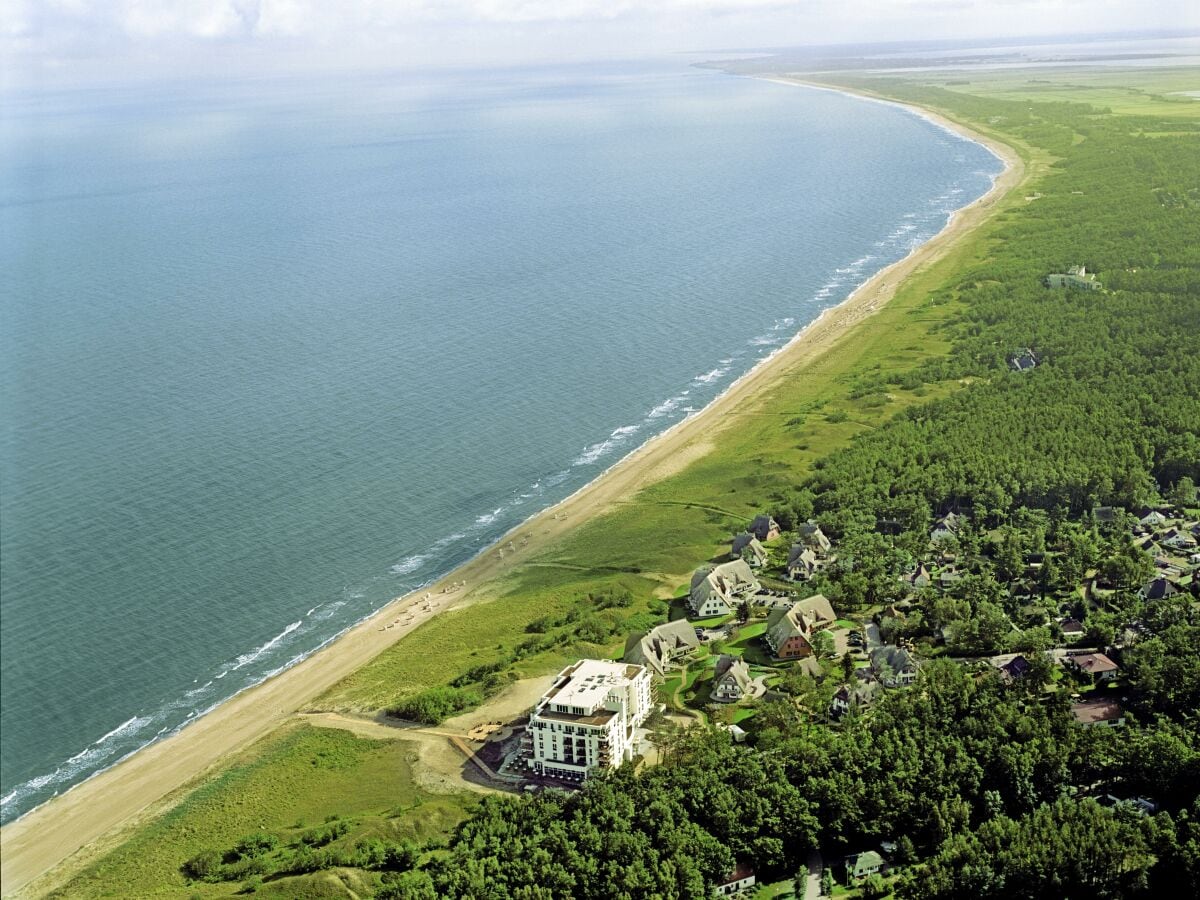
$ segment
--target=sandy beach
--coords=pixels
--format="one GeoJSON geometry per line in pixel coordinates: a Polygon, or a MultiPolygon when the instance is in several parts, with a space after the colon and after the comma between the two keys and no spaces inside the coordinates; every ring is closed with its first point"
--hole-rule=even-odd
{"type": "MultiPolygon", "coordinates": [[[[907,257],[876,274],[841,304],[826,311],[782,349],[759,364],[703,410],[646,443],[575,494],[519,526],[486,551],[436,583],[394,601],[298,665],[237,696],[178,733],[148,747],[0,829],[0,879],[4,896],[39,896],[112,847],[126,829],[168,807],[200,777],[311,704],[314,699],[434,615],[488,596],[490,583],[578,527],[707,453],[715,436],[783,382],[837,346],[862,321],[887,303],[905,278],[942,258],[957,239],[980,224],[1004,194],[1023,179],[1024,165],[1013,149],[928,111],[909,107],[919,115],[989,147],[1006,165],[987,194],[956,213],[946,228],[907,257]]],[[[804,81],[777,76],[771,81],[799,85],[804,81]]]]}

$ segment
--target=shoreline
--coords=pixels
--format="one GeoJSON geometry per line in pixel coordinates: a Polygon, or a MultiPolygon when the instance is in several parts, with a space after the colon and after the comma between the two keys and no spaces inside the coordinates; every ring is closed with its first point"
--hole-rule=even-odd
{"type": "Polygon", "coordinates": [[[734,410],[767,395],[773,386],[825,354],[891,298],[905,278],[941,258],[960,237],[984,221],[998,200],[1022,179],[1025,166],[1014,149],[929,110],[860,92],[772,74],[760,80],[827,91],[900,107],[989,150],[1005,164],[986,193],[951,214],[945,226],[933,236],[856,287],[842,302],[827,308],[778,349],[761,359],[704,407],[644,442],[564,499],[525,520],[463,564],[428,585],[393,600],[328,641],[293,667],[239,692],[177,732],[144,747],[0,828],[0,878],[5,896],[34,896],[55,886],[111,847],[127,828],[168,808],[182,790],[293,716],[330,688],[439,612],[485,599],[499,578],[579,526],[602,515],[617,504],[707,454],[712,436],[731,424],[734,410]],[[524,535],[533,534],[533,539],[498,559],[498,550],[524,535]]]}

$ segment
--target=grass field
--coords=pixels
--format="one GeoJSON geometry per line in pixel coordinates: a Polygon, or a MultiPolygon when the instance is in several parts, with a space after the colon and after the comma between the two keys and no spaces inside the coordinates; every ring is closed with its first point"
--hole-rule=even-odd
{"type": "MultiPolygon", "coordinates": [[[[131,839],[52,897],[228,897],[241,889],[239,882],[216,884],[186,881],[179,867],[200,850],[229,847],[248,834],[267,831],[285,841],[335,815],[348,822],[350,841],[379,836],[392,841],[417,843],[448,833],[476,802],[474,795],[434,795],[415,784],[410,761],[414,746],[406,741],[370,741],[343,731],[294,724],[261,741],[159,819],[137,831],[131,839]]],[[[370,879],[370,874],[328,871],[267,882],[257,893],[269,897],[346,897],[355,887],[342,879],[370,879]]]]}
{"type": "Polygon", "coordinates": [[[1200,118],[1200,100],[1187,93],[1200,91],[1200,76],[1195,68],[1129,68],[1109,67],[1022,69],[967,74],[959,73],[923,80],[955,91],[982,97],[994,97],[998,99],[1087,103],[1120,115],[1167,117],[1193,121],[1200,118]]]}

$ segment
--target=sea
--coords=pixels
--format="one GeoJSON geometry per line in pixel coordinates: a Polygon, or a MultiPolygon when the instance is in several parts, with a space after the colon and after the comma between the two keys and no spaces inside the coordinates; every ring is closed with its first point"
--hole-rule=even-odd
{"type": "Polygon", "coordinates": [[[393,598],[422,586],[479,553],[508,529],[574,492],[653,436],[695,413],[868,277],[939,232],[953,212],[986,192],[1002,164],[989,151],[897,106],[726,74],[676,59],[518,69],[215,79],[7,93],[0,101],[0,815],[7,822],[309,655],[393,598]]]}

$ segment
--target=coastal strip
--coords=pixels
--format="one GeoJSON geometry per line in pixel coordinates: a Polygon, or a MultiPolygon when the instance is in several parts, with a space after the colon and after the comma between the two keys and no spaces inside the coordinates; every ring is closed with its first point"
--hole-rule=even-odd
{"type": "MultiPolygon", "coordinates": [[[[993,151],[1006,165],[986,194],[954,213],[942,231],[862,284],[841,303],[824,311],[785,345],[764,359],[704,408],[643,444],[577,492],[518,526],[489,548],[433,584],[395,600],[295,666],[231,698],[184,729],[141,750],[0,829],[0,880],[5,896],[39,896],[111,848],[126,830],[170,807],[198,779],[305,708],[311,701],[438,613],[488,597],[494,581],[579,526],[706,455],[715,436],[761,399],[847,338],[858,325],[888,302],[905,279],[944,257],[960,237],[980,225],[1003,196],[1024,177],[1025,165],[1013,149],[934,112],[904,104],[896,104],[993,151]],[[498,549],[513,546],[501,559],[498,549]]],[[[826,90],[839,89],[774,75],[768,80],[826,90]]],[[[859,92],[841,91],[854,96],[893,102],[859,92]]]]}

